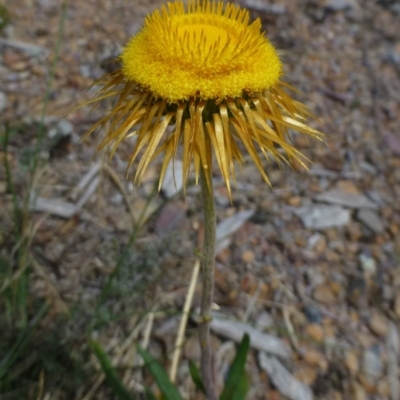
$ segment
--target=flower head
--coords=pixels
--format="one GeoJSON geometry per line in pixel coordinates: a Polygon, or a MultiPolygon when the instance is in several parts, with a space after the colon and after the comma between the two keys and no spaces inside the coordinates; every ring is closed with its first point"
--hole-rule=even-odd
{"type": "Polygon", "coordinates": [[[135,135],[137,140],[129,161],[129,166],[140,156],[136,172],[136,180],[140,181],[149,163],[160,154],[164,155],[160,184],[170,161],[176,155],[180,142],[183,148],[183,176],[186,183],[192,162],[197,180],[202,167],[209,184],[213,152],[229,191],[231,178],[235,179],[234,160],[240,164],[245,161],[241,149],[245,148],[265,180],[269,182],[259,155],[261,151],[268,159],[268,152],[279,160],[303,159],[301,153],[290,144],[289,128],[320,139],[322,134],[306,125],[305,120],[310,114],[305,106],[291,98],[283,88],[290,86],[280,81],[282,66],[276,50],[260,30],[261,25],[258,19],[249,25],[249,12],[237,6],[219,2],[189,0],[186,9],[182,1],[171,3],[148,16],[141,31],[128,42],[120,57],[122,67],[118,70],[104,76],[97,82],[103,86],[96,97],[88,103],[94,103],[109,98],[117,100],[105,116],[96,123],[88,133],[107,124],[107,132],[99,148],[110,144],[113,154],[122,140],[135,135]]]}

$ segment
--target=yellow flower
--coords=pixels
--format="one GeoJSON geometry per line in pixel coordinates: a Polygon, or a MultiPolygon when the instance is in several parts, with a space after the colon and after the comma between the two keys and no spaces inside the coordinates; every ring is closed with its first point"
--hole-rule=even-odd
{"type": "Polygon", "coordinates": [[[293,159],[301,160],[303,156],[290,142],[289,129],[320,139],[322,134],[303,123],[310,115],[306,107],[289,96],[283,88],[291,88],[280,80],[282,73],[282,64],[274,47],[260,30],[261,24],[259,19],[250,24],[248,11],[234,5],[219,2],[189,0],[186,9],[182,1],[171,3],[148,16],[141,31],[128,42],[120,57],[122,68],[102,77],[96,83],[103,85],[96,97],[88,103],[94,103],[110,98],[116,100],[110,110],[90,129],[89,134],[99,127],[107,126],[107,132],[99,148],[110,145],[112,155],[122,140],[136,135],[137,140],[129,161],[129,166],[140,156],[135,179],[140,182],[149,163],[159,154],[163,154],[160,185],[170,160],[177,155],[178,144],[183,143],[183,177],[186,184],[192,162],[197,180],[202,167],[209,185],[214,153],[230,195],[231,179],[235,179],[234,160],[240,164],[245,161],[242,152],[245,148],[265,180],[269,183],[259,152],[268,158],[268,152],[279,160],[287,162],[293,159]]]}

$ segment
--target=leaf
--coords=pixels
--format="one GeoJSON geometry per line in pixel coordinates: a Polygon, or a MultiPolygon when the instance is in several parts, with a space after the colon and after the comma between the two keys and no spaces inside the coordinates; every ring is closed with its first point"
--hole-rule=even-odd
{"type": "MultiPolygon", "coordinates": [[[[236,396],[239,389],[247,391],[246,387],[247,383],[242,380],[245,376],[245,372],[244,372],[247,355],[250,343],[250,339],[248,334],[245,334],[242,340],[237,349],[237,352],[235,358],[232,363],[230,368],[228,377],[222,393],[219,400],[231,400],[236,396]]],[[[243,399],[246,397],[235,397],[235,399],[243,399]]]]}
{"type": "Polygon", "coordinates": [[[116,370],[112,365],[108,357],[100,345],[95,341],[91,341],[94,351],[99,361],[103,371],[106,376],[108,382],[112,388],[116,396],[121,400],[135,400],[134,396],[127,390],[120,379],[116,370]]]}
{"type": "Polygon", "coordinates": [[[194,383],[197,389],[200,390],[203,394],[207,394],[206,393],[204,386],[199,370],[196,365],[192,360],[189,360],[189,370],[192,380],[194,383]]]}
{"type": "Polygon", "coordinates": [[[246,400],[247,393],[249,388],[249,380],[247,374],[244,374],[241,378],[237,385],[236,389],[233,395],[230,399],[231,400],[246,400]]]}
{"type": "Polygon", "coordinates": [[[142,357],[146,365],[149,369],[152,375],[156,381],[159,388],[167,400],[183,400],[183,399],[176,387],[170,380],[167,374],[164,369],[158,361],[149,353],[145,350],[138,346],[138,351],[142,357]]]}

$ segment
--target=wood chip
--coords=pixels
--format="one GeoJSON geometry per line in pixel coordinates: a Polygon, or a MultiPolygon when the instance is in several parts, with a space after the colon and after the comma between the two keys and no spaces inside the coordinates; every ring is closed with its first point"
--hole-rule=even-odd
{"type": "Polygon", "coordinates": [[[58,216],[64,218],[70,218],[74,215],[76,211],[75,204],[58,199],[47,199],[47,198],[31,196],[30,206],[29,207],[30,211],[37,212],[43,212],[58,216]]]}
{"type": "Polygon", "coordinates": [[[312,400],[313,396],[310,388],[296,379],[280,362],[276,357],[270,356],[263,352],[259,353],[259,362],[261,367],[268,375],[274,385],[279,391],[284,396],[291,400],[312,400]]]}
{"type": "Polygon", "coordinates": [[[230,339],[238,343],[242,340],[244,334],[248,333],[250,337],[250,346],[255,349],[284,358],[289,358],[291,355],[290,347],[282,340],[278,338],[260,331],[245,323],[224,319],[214,315],[210,327],[213,332],[217,334],[230,339]]]}

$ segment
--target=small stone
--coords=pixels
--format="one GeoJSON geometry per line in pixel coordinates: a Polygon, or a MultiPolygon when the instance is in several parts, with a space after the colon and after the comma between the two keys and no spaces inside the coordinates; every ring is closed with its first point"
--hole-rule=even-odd
{"type": "Polygon", "coordinates": [[[313,385],[317,377],[317,370],[314,368],[306,366],[301,366],[297,372],[295,373],[295,377],[300,381],[309,386],[313,385]]]}
{"type": "MultiPolygon", "coordinates": [[[[354,182],[346,180],[342,180],[337,183],[336,187],[340,190],[346,193],[353,194],[360,194],[360,193],[359,189],[355,186],[354,182]]],[[[336,0],[332,3],[334,3],[338,2],[338,0],[336,0]]]]}
{"type": "Polygon", "coordinates": [[[301,205],[302,201],[301,197],[297,196],[293,196],[295,197],[291,197],[287,200],[287,204],[294,207],[297,207],[301,205]]]}
{"type": "Polygon", "coordinates": [[[268,312],[264,311],[258,315],[258,316],[256,320],[256,325],[257,329],[264,330],[274,325],[274,321],[272,317],[268,312]]]}
{"type": "Polygon", "coordinates": [[[265,13],[275,15],[283,15],[286,11],[286,9],[284,5],[278,4],[269,4],[265,2],[262,0],[243,0],[242,3],[246,8],[265,13]]]}
{"type": "Polygon", "coordinates": [[[358,222],[352,222],[348,224],[346,228],[347,234],[352,242],[356,242],[360,240],[363,234],[362,229],[362,225],[358,222]]]}
{"type": "Polygon", "coordinates": [[[364,388],[360,384],[355,381],[353,381],[351,388],[352,394],[352,398],[355,400],[366,400],[368,399],[367,394],[364,388]]]}
{"type": "Polygon", "coordinates": [[[365,382],[369,384],[370,386],[374,387],[377,380],[382,376],[383,372],[383,365],[378,345],[374,345],[365,350],[363,356],[363,366],[362,364],[363,375],[365,382]]]}
{"type": "Polygon", "coordinates": [[[242,260],[246,263],[250,263],[254,262],[255,258],[254,252],[250,250],[247,250],[242,253],[242,260]]]}
{"type": "Polygon", "coordinates": [[[72,123],[67,120],[61,120],[57,125],[57,134],[63,137],[65,137],[71,135],[73,132],[73,127],[72,123]]]}
{"type": "Polygon", "coordinates": [[[297,208],[293,211],[302,221],[306,228],[315,229],[325,229],[335,227],[339,227],[344,226],[348,224],[350,220],[350,211],[338,206],[322,205],[313,204],[297,208]]]}
{"type": "Polygon", "coordinates": [[[342,206],[346,207],[359,209],[363,208],[376,209],[378,208],[376,204],[370,200],[365,196],[361,194],[347,193],[339,189],[332,189],[328,191],[315,196],[315,199],[318,201],[342,206]]]}
{"type": "Polygon", "coordinates": [[[308,336],[309,336],[315,341],[319,343],[323,342],[324,334],[322,327],[319,325],[315,323],[312,324],[309,324],[306,329],[306,332],[308,336]]]}
{"type": "Polygon", "coordinates": [[[378,336],[386,336],[388,332],[388,327],[389,327],[387,319],[380,313],[376,311],[373,311],[368,324],[371,331],[378,336]]]}
{"type": "Polygon", "coordinates": [[[346,352],[344,356],[344,362],[346,367],[349,371],[352,376],[354,376],[358,373],[359,369],[359,358],[355,352],[350,350],[346,352]]]}
{"type": "Polygon", "coordinates": [[[347,288],[347,299],[351,305],[355,307],[360,308],[366,307],[368,302],[367,299],[367,284],[364,277],[352,277],[349,281],[347,288]]]}
{"type": "Polygon", "coordinates": [[[368,276],[374,276],[376,273],[377,268],[376,263],[374,259],[368,255],[364,254],[360,254],[359,257],[359,261],[360,259],[361,266],[367,277],[368,276]]]}
{"type": "Polygon", "coordinates": [[[4,92],[0,92],[0,113],[2,113],[7,107],[7,97],[5,93],[4,92]]]}
{"type": "Polygon", "coordinates": [[[335,295],[340,295],[342,291],[343,287],[341,283],[336,281],[333,281],[329,284],[332,291],[335,295]]]}
{"type": "Polygon", "coordinates": [[[400,293],[396,293],[396,294],[394,302],[394,311],[396,315],[396,316],[400,318],[400,293]]]}
{"type": "Polygon", "coordinates": [[[318,232],[317,232],[310,237],[308,241],[308,249],[314,251],[318,254],[320,254],[324,253],[327,247],[327,241],[325,236],[318,232]]]}
{"type": "Polygon", "coordinates": [[[337,300],[331,288],[327,285],[321,285],[317,287],[316,287],[313,294],[314,299],[320,303],[328,305],[335,304],[333,303],[337,300]]]}
{"type": "Polygon", "coordinates": [[[372,346],[376,341],[376,338],[371,334],[366,332],[360,331],[359,331],[355,333],[355,337],[361,345],[364,348],[368,348],[372,346]]]}
{"type": "Polygon", "coordinates": [[[368,209],[363,209],[358,211],[357,215],[357,219],[376,234],[381,234],[384,230],[385,228],[382,220],[378,214],[376,213],[378,212],[368,209]]]}
{"type": "Polygon", "coordinates": [[[317,367],[318,367],[323,370],[326,370],[328,365],[324,355],[320,352],[314,349],[310,348],[309,348],[304,351],[303,358],[305,362],[312,366],[317,367]]]}
{"type": "Polygon", "coordinates": [[[390,383],[388,379],[380,379],[377,385],[377,391],[379,395],[385,398],[389,398],[390,396],[390,383]]]}
{"type": "Polygon", "coordinates": [[[312,306],[305,306],[304,309],[304,313],[306,316],[309,322],[312,323],[318,324],[321,323],[322,317],[320,310],[316,307],[312,306]]]}

